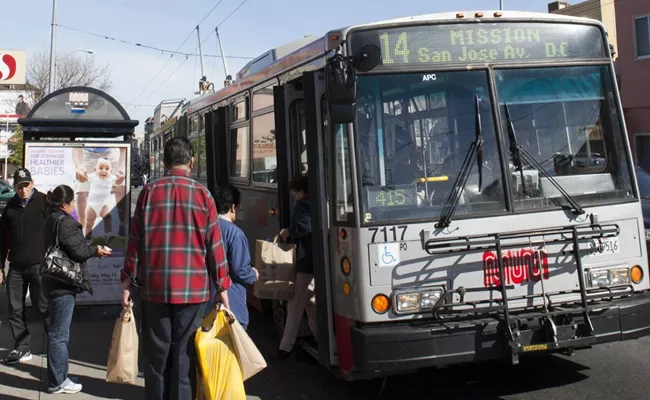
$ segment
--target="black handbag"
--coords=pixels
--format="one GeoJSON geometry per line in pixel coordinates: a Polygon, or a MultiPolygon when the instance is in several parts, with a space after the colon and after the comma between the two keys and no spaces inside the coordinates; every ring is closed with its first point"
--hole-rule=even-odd
{"type": "Polygon", "coordinates": [[[60,216],[55,222],[54,227],[55,241],[54,245],[50,246],[46,254],[45,261],[40,271],[42,277],[77,287],[81,286],[83,282],[83,274],[81,264],[71,260],[65,252],[59,247],[59,229],[60,221],[65,216],[60,216]]]}

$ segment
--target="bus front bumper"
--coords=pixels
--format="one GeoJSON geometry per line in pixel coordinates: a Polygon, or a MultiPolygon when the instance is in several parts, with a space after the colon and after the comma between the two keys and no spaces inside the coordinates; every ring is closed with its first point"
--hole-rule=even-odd
{"type": "MultiPolygon", "coordinates": [[[[367,325],[353,328],[351,333],[354,364],[357,370],[369,372],[374,371],[393,372],[423,368],[510,358],[512,354],[503,330],[498,327],[499,323],[494,318],[456,322],[403,323],[377,326],[367,325]]],[[[619,299],[602,305],[589,312],[594,329],[592,336],[586,340],[576,340],[548,346],[548,351],[556,351],[565,348],[582,348],[597,344],[634,339],[650,334],[650,293],[646,292],[623,299],[619,299]]],[[[522,347],[537,353],[544,352],[545,344],[536,330],[522,330],[518,340],[522,347]]],[[[523,355],[527,351],[517,351],[523,355]]],[[[511,321],[517,321],[512,316],[511,321]]]]}

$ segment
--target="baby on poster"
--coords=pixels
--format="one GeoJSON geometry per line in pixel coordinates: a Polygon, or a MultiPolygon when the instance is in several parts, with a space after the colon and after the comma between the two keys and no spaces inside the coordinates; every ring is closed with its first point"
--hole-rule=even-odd
{"type": "Polygon", "coordinates": [[[119,185],[123,183],[125,178],[124,172],[120,170],[114,176],[112,172],[112,165],[111,161],[104,157],[98,158],[92,174],[84,173],[79,182],[89,182],[89,187],[87,205],[85,212],[85,220],[84,233],[86,237],[89,237],[94,227],[97,216],[99,216],[103,219],[106,233],[110,233],[110,213],[115,201],[112,191],[113,185],[119,185]]]}

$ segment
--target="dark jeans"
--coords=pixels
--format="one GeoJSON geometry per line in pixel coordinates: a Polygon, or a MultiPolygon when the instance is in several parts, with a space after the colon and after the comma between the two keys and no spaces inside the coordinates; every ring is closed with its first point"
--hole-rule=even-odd
{"type": "Polygon", "coordinates": [[[7,292],[9,303],[9,321],[15,342],[14,349],[22,351],[26,351],[30,350],[30,334],[27,326],[26,307],[25,303],[28,287],[30,292],[30,296],[33,306],[43,318],[45,334],[47,335],[48,329],[48,302],[44,295],[42,285],[42,280],[39,271],[40,265],[25,267],[11,264],[7,276],[7,292]]]}
{"type": "Polygon", "coordinates": [[[71,295],[64,295],[50,298],[49,302],[50,322],[48,341],[47,361],[48,379],[49,388],[58,388],[65,383],[67,383],[68,375],[68,346],[70,333],[70,329],[75,303],[75,297],[71,295]]]}
{"type": "Polygon", "coordinates": [[[196,356],[194,342],[195,335],[203,316],[203,311],[206,303],[196,304],[171,304],[153,303],[142,301],[142,341],[144,349],[145,367],[144,373],[145,379],[145,391],[147,400],[190,399],[196,399],[196,356]]]}

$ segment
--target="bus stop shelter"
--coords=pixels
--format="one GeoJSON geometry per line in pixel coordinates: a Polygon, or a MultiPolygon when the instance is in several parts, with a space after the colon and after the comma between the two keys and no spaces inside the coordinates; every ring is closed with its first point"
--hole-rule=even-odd
{"type": "Polygon", "coordinates": [[[54,92],[48,95],[36,104],[25,118],[17,120],[22,127],[25,141],[57,138],[75,140],[79,138],[98,139],[118,138],[122,136],[124,141],[129,141],[139,121],[131,119],[125,109],[112,97],[106,93],[90,87],[69,87],[54,92]]]}
{"type": "Polygon", "coordinates": [[[112,96],[91,87],[70,87],[51,93],[36,104],[26,117],[18,120],[23,129],[24,147],[24,166],[30,170],[36,190],[46,193],[60,185],[66,185],[74,189],[76,202],[72,216],[81,224],[87,243],[106,246],[112,249],[112,255],[103,259],[91,258],[87,263],[94,294],[85,293],[78,296],[77,304],[118,304],[121,300],[120,271],[125,259],[130,221],[130,193],[131,139],[138,121],[131,119],[123,107],[112,96]]]}

